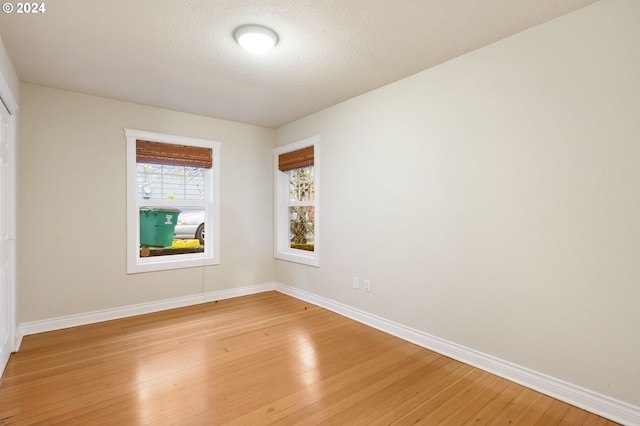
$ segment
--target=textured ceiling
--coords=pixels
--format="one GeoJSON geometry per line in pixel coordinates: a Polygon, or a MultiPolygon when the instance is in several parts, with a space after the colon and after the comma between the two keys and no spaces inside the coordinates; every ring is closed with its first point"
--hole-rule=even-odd
{"type": "Polygon", "coordinates": [[[276,127],[342,101],[387,84],[594,2],[588,0],[47,0],[45,13],[35,15],[0,14],[0,35],[21,81],[127,101],[270,127],[276,127]],[[254,56],[242,50],[233,39],[233,32],[238,26],[250,23],[272,27],[281,39],[273,51],[263,56],[254,56]]]}

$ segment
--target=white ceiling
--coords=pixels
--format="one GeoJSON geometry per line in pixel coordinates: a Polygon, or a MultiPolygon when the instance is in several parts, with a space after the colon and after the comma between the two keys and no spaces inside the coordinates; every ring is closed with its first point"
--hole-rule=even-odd
{"type": "Polygon", "coordinates": [[[275,128],[296,119],[428,68],[591,3],[596,0],[46,0],[44,13],[27,15],[0,13],[0,35],[21,81],[116,99],[275,128]],[[273,51],[263,56],[254,56],[241,49],[232,36],[236,27],[250,23],[269,26],[279,34],[280,41],[273,51]]]}

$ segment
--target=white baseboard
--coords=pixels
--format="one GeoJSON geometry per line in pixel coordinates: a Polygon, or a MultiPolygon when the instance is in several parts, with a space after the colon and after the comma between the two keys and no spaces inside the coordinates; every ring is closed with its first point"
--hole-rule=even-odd
{"type": "Polygon", "coordinates": [[[219,300],[223,300],[267,291],[275,290],[275,283],[266,283],[242,287],[164,300],[90,312],[25,323],[20,324],[17,334],[16,351],[23,336],[72,327],[117,319],[182,307],[219,300]]]}
{"type": "Polygon", "coordinates": [[[382,318],[343,304],[284,284],[276,283],[275,289],[280,292],[316,305],[405,340],[504,378],[604,417],[626,425],[640,425],[640,408],[627,403],[509,362],[495,357],[382,318]]]}
{"type": "Polygon", "coordinates": [[[283,284],[273,282],[166,300],[97,311],[20,324],[16,337],[16,350],[18,349],[23,336],[77,326],[149,313],[274,290],[319,306],[410,342],[486,371],[625,425],[640,425],[640,408],[593,391],[572,384],[454,343],[332,300],[283,284]]]}

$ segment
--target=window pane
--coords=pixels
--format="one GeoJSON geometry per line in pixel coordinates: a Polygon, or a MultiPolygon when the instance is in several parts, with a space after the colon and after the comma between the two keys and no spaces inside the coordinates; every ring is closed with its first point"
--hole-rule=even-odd
{"type": "Polygon", "coordinates": [[[291,202],[310,201],[314,201],[314,166],[293,169],[288,172],[289,176],[289,198],[291,202]]]}
{"type": "Polygon", "coordinates": [[[138,200],[158,200],[162,199],[200,201],[204,201],[204,186],[206,169],[202,168],[152,164],[146,163],[137,163],[138,200]]]}
{"type": "Polygon", "coordinates": [[[140,257],[159,256],[192,253],[200,253],[204,251],[204,209],[196,209],[185,207],[178,208],[143,207],[139,208],[140,221],[140,257]]]}
{"type": "Polygon", "coordinates": [[[314,206],[297,206],[295,207],[289,207],[290,239],[290,246],[291,248],[314,251],[314,237],[315,223],[314,206]]]}

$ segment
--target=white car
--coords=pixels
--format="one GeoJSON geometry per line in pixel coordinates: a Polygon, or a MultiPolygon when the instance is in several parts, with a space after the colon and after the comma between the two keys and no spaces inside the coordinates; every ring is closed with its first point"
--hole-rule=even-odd
{"type": "Polygon", "coordinates": [[[200,244],[204,245],[204,210],[183,210],[178,216],[174,234],[174,239],[198,239],[200,244]]]}

